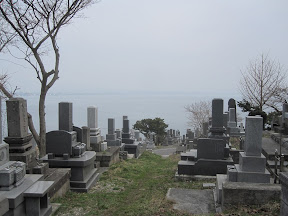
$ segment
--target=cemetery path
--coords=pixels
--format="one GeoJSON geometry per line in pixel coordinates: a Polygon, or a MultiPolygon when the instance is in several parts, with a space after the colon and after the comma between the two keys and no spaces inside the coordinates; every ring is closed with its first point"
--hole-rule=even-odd
{"type": "Polygon", "coordinates": [[[169,148],[154,149],[153,152],[154,153],[163,157],[164,158],[169,157],[169,155],[172,155],[176,153],[176,147],[167,147],[169,148]]]}
{"type": "MultiPolygon", "coordinates": [[[[166,215],[183,216],[194,215],[188,212],[180,211],[172,206],[172,202],[166,199],[167,191],[171,188],[201,190],[203,184],[203,180],[195,181],[175,181],[174,175],[177,168],[177,164],[179,160],[179,155],[175,154],[176,148],[169,146],[169,148],[159,149],[155,150],[160,154],[171,154],[173,155],[165,159],[156,154],[152,154],[148,151],[144,152],[139,158],[120,162],[111,166],[108,171],[103,173],[99,181],[88,193],[80,193],[68,192],[66,196],[56,201],[62,204],[57,214],[60,216],[100,215],[111,216],[117,215],[142,216],[154,216],[166,215]]],[[[198,198],[199,202],[208,205],[212,204],[198,198]]],[[[190,208],[203,209],[194,202],[195,206],[190,208]]],[[[186,194],[179,195],[179,196],[185,199],[186,194]]],[[[202,197],[209,197],[204,194],[202,197]]],[[[194,200],[195,197],[189,197],[194,200]]],[[[209,193],[208,191],[203,193],[209,193]]],[[[189,203],[190,201],[184,201],[189,203]]]]}

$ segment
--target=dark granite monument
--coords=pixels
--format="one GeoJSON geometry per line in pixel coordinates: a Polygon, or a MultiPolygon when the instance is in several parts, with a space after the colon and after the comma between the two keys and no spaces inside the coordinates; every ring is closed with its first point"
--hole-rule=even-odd
{"type": "Polygon", "coordinates": [[[232,159],[229,154],[228,139],[224,133],[226,129],[224,128],[223,123],[223,99],[213,99],[212,104],[212,124],[208,138],[198,138],[197,150],[193,149],[188,152],[181,154],[181,161],[178,162],[178,175],[199,175],[214,176],[220,173],[226,173],[227,169],[227,165],[233,165],[234,163],[232,159]]]}
{"type": "MultiPolygon", "coordinates": [[[[51,131],[46,134],[46,152],[48,153],[42,160],[49,163],[49,168],[71,168],[70,189],[77,192],[87,192],[96,182],[100,174],[96,172],[98,170],[94,168],[94,162],[96,158],[96,152],[92,151],[86,151],[86,144],[77,141],[77,131],[72,131],[73,128],[69,126],[72,125],[72,115],[68,114],[66,118],[58,118],[64,121],[70,121],[68,122],[59,122],[59,126],[61,125],[66,128],[71,130],[71,131],[60,130],[56,131],[51,131]]],[[[59,115],[64,112],[69,114],[72,109],[72,103],[60,103],[59,106],[59,115]]]]}

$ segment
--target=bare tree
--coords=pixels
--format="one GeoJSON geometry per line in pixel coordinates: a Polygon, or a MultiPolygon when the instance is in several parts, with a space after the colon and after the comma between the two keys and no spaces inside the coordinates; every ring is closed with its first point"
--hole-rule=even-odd
{"type": "Polygon", "coordinates": [[[1,16],[0,17],[0,53],[4,51],[4,49],[8,44],[12,42],[15,37],[16,36],[14,32],[10,32],[7,23],[5,23],[5,22],[1,16]]]}
{"type": "Polygon", "coordinates": [[[250,61],[244,72],[242,72],[242,78],[240,81],[240,91],[244,100],[249,102],[253,107],[258,107],[261,112],[264,109],[269,107],[274,109],[275,111],[279,111],[280,105],[284,102],[287,95],[288,90],[286,80],[286,71],[283,70],[283,66],[275,60],[270,59],[268,54],[262,54],[254,60],[250,61]]]}
{"type": "Polygon", "coordinates": [[[194,128],[194,129],[198,128],[202,128],[202,124],[209,121],[209,117],[211,116],[212,112],[212,106],[211,101],[198,101],[184,107],[188,115],[187,117],[189,121],[188,124],[194,128]]]}
{"type": "MultiPolygon", "coordinates": [[[[29,119],[29,128],[39,148],[40,156],[44,156],[46,153],[46,132],[45,109],[45,101],[48,90],[50,89],[59,77],[59,69],[60,57],[59,48],[57,44],[57,36],[60,30],[63,27],[70,23],[72,19],[82,14],[78,13],[95,1],[91,0],[9,0],[0,0],[0,18],[7,28],[5,29],[6,35],[15,35],[13,39],[16,42],[12,45],[17,48],[23,56],[23,59],[32,66],[36,73],[41,86],[39,101],[39,124],[40,128],[38,134],[33,125],[31,115],[29,119]],[[52,50],[54,62],[54,66],[48,70],[46,62],[44,54],[52,50]]],[[[12,97],[7,90],[6,93],[4,87],[6,86],[0,85],[1,90],[6,94],[7,97],[12,97]]],[[[51,59],[49,59],[49,66],[51,63],[51,59]]]]}

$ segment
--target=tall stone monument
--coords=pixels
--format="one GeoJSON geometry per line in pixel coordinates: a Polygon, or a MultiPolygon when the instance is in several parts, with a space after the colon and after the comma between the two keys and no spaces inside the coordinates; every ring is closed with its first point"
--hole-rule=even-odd
{"type": "Polygon", "coordinates": [[[87,109],[87,120],[88,126],[90,129],[90,144],[92,149],[97,152],[101,151],[101,143],[102,141],[100,128],[99,130],[98,125],[98,108],[94,106],[89,106],[87,109]]]}
{"type": "Polygon", "coordinates": [[[239,127],[237,127],[236,117],[235,115],[236,111],[235,113],[235,108],[230,108],[229,111],[229,119],[227,128],[228,132],[228,135],[229,133],[230,137],[235,136],[233,137],[238,136],[243,136],[246,134],[242,131],[241,131],[239,127]]]}
{"type": "Polygon", "coordinates": [[[32,146],[32,134],[28,132],[28,123],[27,106],[27,102],[22,98],[12,98],[6,101],[7,111],[8,135],[8,136],[4,138],[4,141],[9,144],[10,159],[14,161],[23,161],[26,165],[26,173],[32,173],[32,169],[38,164],[36,160],[37,156],[36,146],[32,146]]]}
{"type": "MultiPolygon", "coordinates": [[[[236,115],[237,117],[236,113],[237,114],[236,106],[236,102],[235,99],[231,98],[230,98],[228,102],[228,110],[230,110],[230,108],[236,109],[234,111],[235,121],[237,126],[237,120],[236,115]]],[[[230,113],[229,114],[230,116],[230,113]]]]}
{"type": "Polygon", "coordinates": [[[134,139],[131,138],[130,130],[129,125],[129,121],[127,116],[123,116],[123,120],[122,137],[122,143],[124,143],[124,151],[127,151],[129,155],[130,154],[134,154],[135,158],[138,158],[139,154],[140,154],[138,142],[137,144],[134,139]]]}
{"type": "Polygon", "coordinates": [[[86,144],[78,141],[77,136],[77,132],[71,130],[72,122],[72,103],[63,103],[59,103],[59,130],[51,131],[46,134],[46,149],[47,155],[41,159],[49,164],[49,168],[71,168],[70,189],[77,192],[86,192],[95,184],[99,177],[99,173],[95,172],[98,170],[94,168],[94,162],[96,158],[96,152],[92,151],[86,151],[86,144]],[[64,113],[69,115],[60,118],[60,115],[64,113]],[[65,129],[69,129],[70,131],[64,130],[65,129]]]}
{"type": "Polygon", "coordinates": [[[224,131],[225,133],[226,129],[224,126],[223,109],[223,99],[222,99],[217,98],[212,100],[212,124],[211,124],[209,137],[220,138],[224,138],[225,136],[224,131]]]}
{"type": "Polygon", "coordinates": [[[232,166],[227,166],[227,175],[228,181],[239,182],[266,183],[270,183],[270,175],[266,168],[266,157],[262,153],[262,144],[263,118],[255,116],[247,116],[246,119],[246,136],[244,146],[244,152],[239,152],[239,163],[232,166]]]}
{"type": "Polygon", "coordinates": [[[188,149],[191,149],[195,147],[193,147],[194,133],[191,129],[187,129],[186,132],[186,144],[188,149]]]}
{"type": "Polygon", "coordinates": [[[108,121],[108,134],[106,134],[106,138],[107,146],[121,146],[121,140],[119,139],[117,139],[117,134],[115,132],[115,119],[113,118],[109,118],[108,121]]]}
{"type": "MultiPolygon", "coordinates": [[[[227,165],[227,175],[217,175],[217,183],[216,188],[217,202],[223,204],[221,205],[241,202],[241,203],[251,204],[264,203],[260,200],[266,200],[270,197],[277,196],[277,193],[272,192],[275,188],[273,184],[270,184],[270,174],[266,168],[266,159],[262,152],[262,141],[263,121],[263,117],[253,116],[248,116],[246,119],[246,133],[244,147],[244,152],[239,152],[239,164],[231,165],[227,165]],[[243,195],[247,196],[247,202],[243,199],[243,195]]],[[[276,186],[276,192],[278,190],[276,186]]]]}
{"type": "Polygon", "coordinates": [[[57,105],[59,105],[59,124],[59,130],[63,130],[71,132],[72,130],[73,132],[73,117],[72,113],[73,113],[72,107],[72,103],[68,102],[61,102],[57,105]]]}
{"type": "Polygon", "coordinates": [[[198,138],[197,150],[191,150],[187,154],[186,152],[183,158],[181,153],[181,161],[178,162],[178,175],[202,175],[213,176],[220,173],[226,173],[227,169],[227,165],[231,165],[234,164],[232,159],[229,154],[228,139],[224,133],[226,129],[223,125],[223,99],[213,99],[212,104],[212,121],[210,131],[208,138],[198,138]]]}

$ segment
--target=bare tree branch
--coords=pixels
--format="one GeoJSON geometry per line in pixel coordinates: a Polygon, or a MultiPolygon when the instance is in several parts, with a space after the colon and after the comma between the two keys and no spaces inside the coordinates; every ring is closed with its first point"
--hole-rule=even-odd
{"type": "Polygon", "coordinates": [[[202,128],[202,126],[204,122],[208,122],[212,112],[212,105],[211,101],[198,101],[200,102],[195,102],[189,105],[187,105],[184,107],[188,115],[187,117],[189,121],[188,124],[194,128],[195,129],[199,128],[198,129],[202,128]]]}
{"type": "Polygon", "coordinates": [[[250,61],[244,72],[242,72],[242,78],[240,81],[240,91],[244,100],[248,101],[252,106],[257,107],[262,111],[262,110],[270,107],[277,111],[281,110],[281,105],[284,101],[287,96],[288,88],[286,81],[286,71],[283,70],[283,66],[275,60],[270,59],[268,54],[262,54],[254,60],[250,61]]]}
{"type": "MultiPolygon", "coordinates": [[[[40,128],[38,137],[35,129],[31,126],[30,130],[33,134],[39,148],[40,156],[44,156],[46,153],[46,132],[45,109],[45,101],[48,90],[52,87],[59,77],[60,54],[57,42],[57,36],[60,30],[65,26],[70,23],[72,19],[81,16],[80,12],[98,0],[21,0],[17,1],[7,0],[2,0],[0,6],[0,18],[7,28],[7,35],[13,35],[13,40],[17,40],[17,46],[23,55],[23,59],[29,63],[35,71],[41,86],[39,101],[39,124],[40,128]],[[54,62],[54,66],[52,69],[48,69],[44,61],[43,56],[48,50],[53,52],[54,62]],[[23,48],[19,48],[21,44],[23,48]]],[[[32,116],[30,115],[30,118],[32,122],[32,116]]],[[[0,36],[0,43],[1,41],[1,36],[3,32],[0,36]]]]}

